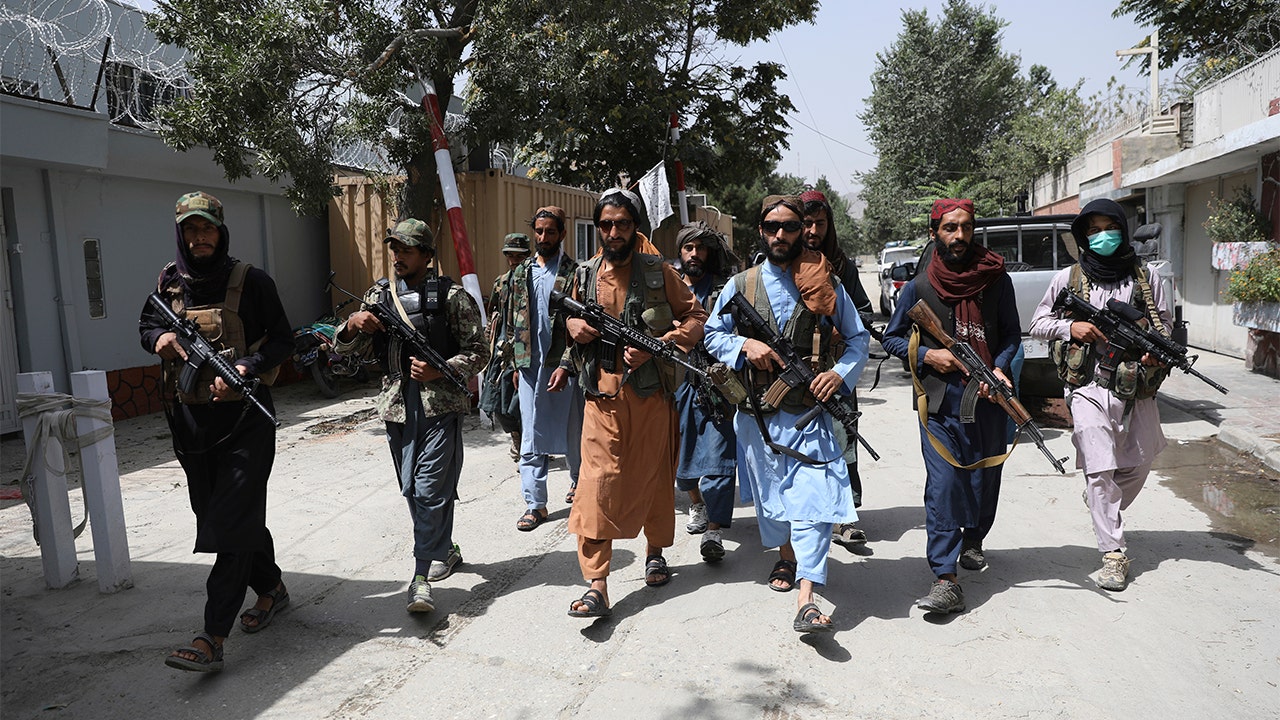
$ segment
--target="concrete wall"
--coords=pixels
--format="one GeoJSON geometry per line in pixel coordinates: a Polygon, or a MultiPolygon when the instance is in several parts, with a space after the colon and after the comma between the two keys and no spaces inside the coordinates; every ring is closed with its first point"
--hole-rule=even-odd
{"type": "Polygon", "coordinates": [[[1270,115],[1270,105],[1280,94],[1280,49],[1246,67],[1196,92],[1194,98],[1195,144],[1204,144],[1233,131],[1264,119],[1270,115]]]}
{"type": "Polygon", "coordinates": [[[1210,212],[1209,203],[1212,197],[1233,197],[1239,187],[1255,187],[1258,172],[1252,171],[1212,179],[1186,186],[1183,260],[1184,268],[1181,292],[1185,300],[1184,317],[1189,323],[1188,341],[1191,345],[1235,357],[1244,357],[1247,331],[1232,323],[1232,303],[1222,298],[1230,273],[1213,269],[1210,261],[1211,245],[1203,226],[1210,212]]]}
{"type": "Polygon", "coordinates": [[[12,285],[22,293],[14,301],[20,371],[51,370],[59,390],[65,391],[68,373],[84,369],[120,370],[155,364],[155,357],[144,353],[137,342],[137,316],[162,267],[176,256],[173,204],[181,194],[200,188],[210,192],[224,202],[232,255],[267,270],[275,279],[291,323],[298,325],[319,315],[325,306],[319,291],[327,270],[327,233],[324,219],[295,217],[279,187],[256,178],[228,184],[206,149],[175,153],[149,132],[110,125],[104,115],[4,96],[0,101],[4,130],[0,148],[0,184],[14,193],[13,235],[9,237],[12,285]],[[98,238],[101,247],[105,317],[90,318],[83,246],[86,238],[98,238]]]}

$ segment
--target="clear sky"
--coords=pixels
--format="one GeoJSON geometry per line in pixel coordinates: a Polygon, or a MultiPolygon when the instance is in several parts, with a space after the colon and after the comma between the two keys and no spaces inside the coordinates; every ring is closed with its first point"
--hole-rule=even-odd
{"type": "MultiPolygon", "coordinates": [[[[779,82],[779,89],[788,94],[798,110],[790,117],[791,143],[779,164],[778,171],[812,180],[824,174],[836,190],[846,195],[854,191],[853,173],[872,169],[877,163],[859,116],[871,91],[871,74],[875,68],[876,54],[889,48],[902,28],[902,8],[926,8],[932,18],[940,17],[943,0],[917,0],[903,4],[854,0],[825,0],[814,24],[792,26],[767,43],[755,43],[739,56],[744,63],[766,60],[782,63],[789,77],[779,82]]],[[[1070,2],[1035,0],[1003,0],[983,4],[1008,22],[1003,35],[1003,50],[1021,56],[1023,71],[1035,63],[1048,67],[1060,85],[1070,85],[1083,78],[1083,97],[1104,89],[1111,76],[1145,98],[1149,86],[1146,76],[1140,76],[1134,66],[1126,70],[1114,51],[1135,46],[1151,32],[1129,18],[1113,19],[1111,15],[1119,0],[1077,0],[1070,2]]]]}

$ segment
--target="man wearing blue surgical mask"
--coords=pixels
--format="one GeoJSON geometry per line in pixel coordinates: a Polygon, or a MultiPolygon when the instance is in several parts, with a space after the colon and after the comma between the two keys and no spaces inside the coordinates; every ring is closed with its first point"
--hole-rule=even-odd
{"type": "Polygon", "coordinates": [[[1099,352],[1105,348],[1106,336],[1092,323],[1074,321],[1051,309],[1059,292],[1068,286],[1095,307],[1103,307],[1113,298],[1132,305],[1144,314],[1151,325],[1167,336],[1171,327],[1170,304],[1154,268],[1139,262],[1131,245],[1126,217],[1120,205],[1111,200],[1101,199],[1088,203],[1072,224],[1072,233],[1081,247],[1079,264],[1062,270],[1054,277],[1032,320],[1031,336],[1051,341],[1051,354],[1066,385],[1068,402],[1074,421],[1073,442],[1077,449],[1077,465],[1085,474],[1085,501],[1091,512],[1097,544],[1104,557],[1097,582],[1104,590],[1121,591],[1128,585],[1129,567],[1121,515],[1141,491],[1155,457],[1167,444],[1161,430],[1155,393],[1168,371],[1148,356],[1119,365],[1113,377],[1103,377],[1098,365],[1099,352]]]}

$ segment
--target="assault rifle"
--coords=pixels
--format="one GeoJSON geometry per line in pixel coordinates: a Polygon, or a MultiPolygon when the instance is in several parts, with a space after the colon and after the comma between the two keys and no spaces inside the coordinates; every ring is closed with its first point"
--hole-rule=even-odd
{"type": "Polygon", "coordinates": [[[1187,354],[1187,347],[1163,335],[1157,331],[1139,324],[1146,316],[1132,305],[1113,299],[1109,300],[1105,309],[1096,308],[1068,287],[1060,290],[1052,308],[1056,312],[1062,311],[1076,320],[1091,323],[1107,337],[1107,347],[1100,353],[1099,367],[1113,374],[1120,362],[1127,360],[1140,360],[1144,354],[1149,354],[1164,365],[1177,368],[1198,378],[1223,394],[1228,394],[1228,389],[1191,367],[1199,356],[1187,354]]]}
{"type": "Polygon", "coordinates": [[[689,362],[675,344],[652,337],[624,323],[608,314],[602,306],[592,301],[578,302],[559,290],[552,290],[549,300],[550,307],[560,309],[572,316],[582,319],[601,334],[601,341],[606,349],[606,355],[612,357],[612,350],[620,343],[645,351],[668,362],[682,367],[701,381],[710,382],[710,378],[706,371],[689,362]]]}
{"type": "Polygon", "coordinates": [[[1046,446],[1042,432],[1034,423],[1025,407],[1021,404],[1011,388],[998,378],[968,342],[956,340],[946,333],[938,317],[925,301],[920,300],[906,313],[918,326],[933,337],[952,353],[967,371],[969,379],[960,403],[960,419],[962,423],[974,422],[980,383],[988,386],[989,398],[1005,411],[1013,420],[1018,430],[1026,434],[1060,473],[1066,474],[1062,461],[1055,457],[1046,446]]]}
{"type": "Polygon", "coordinates": [[[328,285],[351,297],[362,301],[363,309],[371,313],[382,325],[386,332],[408,347],[412,356],[424,361],[461,390],[469,397],[468,379],[449,365],[444,357],[432,347],[428,338],[412,324],[401,317],[390,295],[395,291],[385,278],[378,280],[379,296],[376,302],[368,303],[332,282],[333,272],[328,285]]]}
{"type": "Polygon", "coordinates": [[[176,334],[178,343],[186,353],[186,359],[180,371],[177,382],[179,390],[187,394],[194,393],[201,370],[207,363],[224,382],[278,427],[282,424],[253,394],[261,382],[257,377],[244,376],[199,333],[198,323],[191,319],[179,317],[165,300],[158,293],[152,292],[147,301],[160,315],[169,330],[176,334]]]}
{"type": "MultiPolygon", "coordinates": [[[[808,361],[795,350],[790,343],[772,328],[769,324],[742,294],[736,293],[729,298],[723,312],[731,312],[736,326],[744,330],[744,335],[764,342],[782,359],[783,365],[778,374],[778,378],[789,390],[797,387],[809,388],[816,375],[808,361]]],[[[811,410],[802,415],[794,425],[796,429],[804,428],[824,410],[843,426],[849,437],[855,439],[877,462],[881,457],[857,431],[857,422],[861,412],[854,409],[847,398],[834,394],[825,401],[815,399],[817,403],[811,410]]]]}

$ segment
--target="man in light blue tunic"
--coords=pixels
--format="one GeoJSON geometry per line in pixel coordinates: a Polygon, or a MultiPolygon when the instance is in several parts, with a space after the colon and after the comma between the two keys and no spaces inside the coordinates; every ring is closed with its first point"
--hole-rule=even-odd
{"type": "Polygon", "coordinates": [[[565,212],[558,207],[548,206],[537,210],[531,224],[535,236],[536,254],[515,269],[517,281],[510,296],[505,316],[512,339],[514,362],[517,371],[522,430],[519,467],[526,511],[517,522],[517,530],[531,531],[548,518],[548,474],[551,455],[565,455],[571,480],[569,502],[578,480],[583,411],[583,397],[573,376],[572,362],[567,351],[563,316],[549,312],[549,298],[552,290],[567,291],[577,264],[563,252],[561,247],[565,232],[565,212]]]}
{"type": "Polygon", "coordinates": [[[831,619],[814,604],[814,587],[824,584],[833,524],[857,519],[850,491],[850,478],[828,414],[820,413],[813,421],[797,430],[796,421],[819,399],[828,400],[838,392],[850,394],[867,360],[869,337],[849,296],[832,276],[826,260],[801,244],[802,206],[794,196],[768,196],[762,205],[760,229],[768,261],[737,275],[725,286],[706,326],[706,346],[713,355],[741,373],[748,392],[758,395],[772,387],[782,360],[766,343],[741,335],[725,306],[739,292],[804,356],[816,346],[820,371],[808,388],[798,387],[771,402],[741,404],[736,418],[741,494],[755,505],[763,545],[779,548],[781,558],[769,576],[770,588],[784,593],[799,585],[798,611],[792,626],[801,633],[831,631],[831,619]]]}

